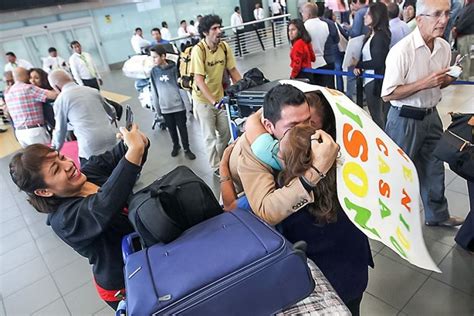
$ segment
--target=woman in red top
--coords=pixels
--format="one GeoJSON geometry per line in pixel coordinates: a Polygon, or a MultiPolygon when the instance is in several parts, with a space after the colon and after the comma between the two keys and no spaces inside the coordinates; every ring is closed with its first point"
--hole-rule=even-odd
{"type": "Polygon", "coordinates": [[[288,28],[288,33],[292,46],[290,53],[290,58],[291,60],[290,65],[291,69],[290,79],[299,78],[306,78],[312,81],[312,74],[303,72],[302,71],[303,68],[311,68],[311,62],[315,62],[315,55],[311,43],[311,38],[304,26],[303,21],[299,19],[294,19],[290,21],[288,28]]]}

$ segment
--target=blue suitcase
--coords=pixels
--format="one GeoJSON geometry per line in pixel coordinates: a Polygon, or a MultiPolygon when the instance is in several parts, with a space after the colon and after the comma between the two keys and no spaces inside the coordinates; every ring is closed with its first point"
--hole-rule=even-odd
{"type": "Polygon", "coordinates": [[[242,210],[234,210],[214,217],[187,230],[177,239],[167,244],[158,244],[146,249],[133,253],[126,250],[131,244],[131,237],[124,239],[124,248],[127,315],[261,315],[270,315],[292,305],[308,296],[313,290],[315,285],[306,261],[305,243],[291,244],[271,227],[249,212],[242,210]]]}

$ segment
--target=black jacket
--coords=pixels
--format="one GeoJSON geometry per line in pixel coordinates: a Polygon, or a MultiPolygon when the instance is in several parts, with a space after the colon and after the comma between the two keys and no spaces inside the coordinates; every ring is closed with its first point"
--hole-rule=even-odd
{"type": "Polygon", "coordinates": [[[462,9],[460,13],[458,18],[455,23],[456,30],[459,35],[459,36],[466,35],[474,34],[474,5],[473,3],[469,3],[462,9]]]}
{"type": "MultiPolygon", "coordinates": [[[[385,71],[385,61],[389,51],[391,38],[382,32],[375,32],[373,37],[370,43],[371,60],[362,61],[362,55],[356,67],[365,70],[369,69],[374,70],[375,74],[384,75],[385,71]]],[[[375,79],[375,84],[374,95],[380,96],[383,79],[375,79]]],[[[364,46],[368,43],[365,41],[364,46]]]]}
{"type": "Polygon", "coordinates": [[[97,156],[92,156],[86,165],[80,171],[87,176],[87,180],[101,187],[97,193],[86,197],[69,198],[59,205],[58,209],[48,215],[48,223],[59,237],[81,255],[87,258],[92,266],[95,280],[98,285],[107,290],[118,290],[124,288],[123,269],[123,261],[121,251],[121,241],[123,236],[134,231],[124,211],[129,196],[135,183],[141,167],[131,163],[124,158],[127,149],[121,141],[110,151],[97,156]]]}
{"type": "Polygon", "coordinates": [[[279,224],[282,233],[289,241],[294,243],[301,240],[307,241],[307,254],[308,258],[314,261],[334,288],[345,304],[361,296],[364,292],[368,283],[368,266],[374,267],[370,246],[367,238],[349,219],[340,206],[338,205],[337,222],[323,225],[315,224],[315,219],[308,211],[306,207],[291,215],[279,224]]]}

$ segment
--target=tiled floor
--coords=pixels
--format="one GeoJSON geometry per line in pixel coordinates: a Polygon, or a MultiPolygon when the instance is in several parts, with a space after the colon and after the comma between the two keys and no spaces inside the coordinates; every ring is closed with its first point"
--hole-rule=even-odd
{"type": "MultiPolygon", "coordinates": [[[[14,188],[9,177],[7,168],[10,156],[0,160],[0,315],[113,315],[112,311],[97,296],[91,280],[91,272],[88,262],[59,240],[45,223],[45,216],[38,213],[25,201],[25,196],[14,188]]],[[[429,250],[444,274],[439,274],[420,269],[408,264],[378,242],[371,242],[376,268],[370,271],[369,285],[362,303],[362,315],[474,315],[474,256],[456,247],[453,238],[457,229],[433,228],[424,227],[424,235],[429,250]]],[[[124,78],[118,70],[105,76],[105,89],[134,97],[130,101],[136,114],[136,120],[152,141],[149,157],[136,188],[142,187],[179,164],[188,165],[212,187],[215,193],[219,193],[218,184],[206,162],[201,134],[197,123],[191,118],[188,123],[191,146],[197,155],[196,161],[187,161],[182,154],[176,158],[170,158],[171,142],[166,132],[151,130],[152,114],[140,107],[133,86],[133,80],[124,78]]],[[[259,55],[247,57],[238,61],[239,69],[243,72],[253,67],[258,67],[271,79],[285,78],[288,74],[289,64],[287,47],[274,51],[268,51],[259,55]]],[[[446,88],[440,109],[444,124],[449,122],[446,112],[471,107],[474,103],[474,88],[458,86],[446,88]]],[[[466,216],[468,209],[466,182],[447,169],[446,174],[447,195],[452,215],[466,216]]]]}

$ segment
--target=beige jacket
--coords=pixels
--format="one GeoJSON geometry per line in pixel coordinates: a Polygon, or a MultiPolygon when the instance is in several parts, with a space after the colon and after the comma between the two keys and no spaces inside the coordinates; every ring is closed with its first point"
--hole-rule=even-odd
{"type": "Polygon", "coordinates": [[[259,161],[253,154],[249,143],[243,134],[238,140],[232,152],[229,163],[231,174],[235,184],[237,191],[244,191],[248,199],[250,205],[254,213],[271,225],[277,224],[307,204],[314,201],[313,192],[308,193],[299,179],[295,179],[287,186],[281,188],[277,188],[275,177],[271,167],[259,161]]]}

